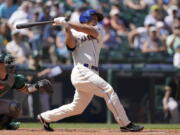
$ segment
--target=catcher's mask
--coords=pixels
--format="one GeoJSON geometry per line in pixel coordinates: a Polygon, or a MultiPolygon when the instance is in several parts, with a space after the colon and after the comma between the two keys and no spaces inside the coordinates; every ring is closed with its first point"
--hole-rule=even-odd
{"type": "Polygon", "coordinates": [[[15,71],[15,59],[12,55],[8,53],[3,53],[5,54],[1,54],[0,57],[0,63],[4,63],[7,70],[13,72],[15,71]]]}

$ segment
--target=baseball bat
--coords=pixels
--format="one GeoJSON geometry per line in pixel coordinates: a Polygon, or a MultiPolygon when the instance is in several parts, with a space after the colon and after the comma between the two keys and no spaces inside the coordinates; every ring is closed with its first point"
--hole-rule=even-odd
{"type": "Polygon", "coordinates": [[[54,22],[52,19],[51,21],[47,21],[37,22],[33,22],[27,23],[17,24],[16,27],[18,29],[29,28],[34,26],[38,26],[47,24],[54,23],[54,22]]]}

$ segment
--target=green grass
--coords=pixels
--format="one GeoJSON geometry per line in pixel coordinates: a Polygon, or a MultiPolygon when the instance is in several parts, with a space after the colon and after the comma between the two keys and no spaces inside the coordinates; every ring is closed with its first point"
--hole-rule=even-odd
{"type": "MultiPolygon", "coordinates": [[[[56,128],[100,128],[109,129],[107,128],[111,129],[115,129],[119,128],[117,124],[105,124],[89,123],[91,124],[85,123],[56,123],[51,125],[53,126],[51,127],[56,128]]],[[[144,128],[146,129],[180,129],[180,124],[140,124],[146,127],[144,128]]],[[[38,123],[22,123],[21,126],[21,128],[41,128],[42,126],[38,123]]]]}

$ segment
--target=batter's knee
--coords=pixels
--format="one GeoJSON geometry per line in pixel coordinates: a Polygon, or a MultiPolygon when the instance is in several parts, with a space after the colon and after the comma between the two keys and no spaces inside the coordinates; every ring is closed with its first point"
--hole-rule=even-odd
{"type": "Polygon", "coordinates": [[[73,105],[72,110],[74,115],[78,115],[82,113],[83,113],[83,112],[85,109],[84,105],[79,105],[81,104],[77,105],[73,105]]]}
{"type": "Polygon", "coordinates": [[[19,116],[22,110],[21,104],[15,101],[12,101],[9,105],[9,116],[11,116],[15,118],[19,116]]]}

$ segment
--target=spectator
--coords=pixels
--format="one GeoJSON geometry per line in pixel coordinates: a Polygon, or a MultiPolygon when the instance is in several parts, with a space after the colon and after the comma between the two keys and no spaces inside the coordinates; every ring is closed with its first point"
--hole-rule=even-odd
{"type": "MultiPolygon", "coordinates": [[[[105,16],[109,16],[110,10],[109,5],[111,4],[112,5],[113,4],[111,0],[111,2],[108,0],[101,0],[101,11],[105,16]]],[[[122,3],[118,2],[117,5],[118,3],[118,5],[122,3]]]]}
{"type": "Polygon", "coordinates": [[[7,35],[6,36],[7,28],[5,23],[1,24],[0,25],[0,54],[3,52],[5,52],[5,47],[8,42],[7,35]]]}
{"type": "Polygon", "coordinates": [[[5,2],[4,3],[0,5],[0,15],[1,21],[6,22],[7,22],[7,21],[13,13],[14,12],[17,10],[18,6],[14,1],[15,0],[5,0],[5,2]]]}
{"type": "Polygon", "coordinates": [[[162,8],[158,5],[155,5],[151,6],[150,10],[150,14],[148,14],[145,18],[144,25],[151,24],[157,25],[155,24],[159,21],[163,21],[162,14],[162,10],[161,12],[162,8]]]}
{"type": "Polygon", "coordinates": [[[178,0],[169,0],[169,6],[175,5],[179,7],[180,5],[180,1],[178,0]]]}
{"type": "Polygon", "coordinates": [[[175,18],[176,18],[179,11],[178,12],[178,7],[175,5],[171,5],[173,6],[169,7],[168,12],[169,15],[165,17],[165,23],[171,28],[172,28],[175,18]]]}
{"type": "Polygon", "coordinates": [[[56,31],[56,27],[52,27],[51,25],[46,25],[43,30],[42,37],[42,55],[43,55],[42,57],[43,61],[56,63],[55,48],[55,43],[56,31]]]}
{"type": "Polygon", "coordinates": [[[116,32],[112,29],[110,21],[110,18],[106,17],[106,19],[105,17],[103,22],[104,26],[104,32],[105,30],[104,34],[103,39],[104,48],[109,50],[117,48],[119,44],[118,43],[116,38],[117,36],[116,37],[116,32]]]}
{"type": "Polygon", "coordinates": [[[167,10],[167,4],[168,3],[164,2],[164,0],[157,0],[157,4],[159,7],[159,13],[158,20],[164,21],[164,18],[168,15],[167,10]]]}
{"type": "MultiPolygon", "coordinates": [[[[180,24],[180,13],[178,14],[177,15],[174,19],[174,23],[176,24],[180,24]]],[[[173,26],[173,25],[172,24],[172,26],[173,26]]]]}
{"type": "Polygon", "coordinates": [[[156,4],[157,2],[157,0],[144,0],[145,3],[148,8],[156,4]]]}
{"type": "Polygon", "coordinates": [[[73,11],[70,17],[70,21],[72,21],[78,23],[79,23],[79,19],[78,19],[80,15],[80,13],[84,11],[84,8],[77,8],[79,9],[75,9],[75,11],[73,11]]]}
{"type": "Polygon", "coordinates": [[[142,49],[142,47],[145,41],[147,41],[149,37],[149,35],[148,35],[150,27],[154,26],[152,25],[154,24],[148,24],[144,27],[139,27],[135,29],[130,32],[129,31],[128,38],[130,47],[136,49],[142,49]]]}
{"type": "Polygon", "coordinates": [[[156,23],[157,30],[160,38],[164,45],[165,43],[166,45],[166,39],[170,33],[169,29],[168,29],[167,25],[164,24],[164,22],[160,21],[156,23]]]}
{"type": "Polygon", "coordinates": [[[99,9],[101,7],[102,1],[98,0],[86,0],[89,4],[90,2],[90,6],[94,9],[99,9]]]}
{"type": "Polygon", "coordinates": [[[47,1],[46,6],[47,4],[48,6],[48,2],[50,2],[52,3],[49,3],[49,6],[51,6],[50,12],[50,16],[53,18],[57,17],[62,16],[62,13],[61,8],[59,2],[59,1],[47,1]]]}
{"type": "MultiPolygon", "coordinates": [[[[40,57],[44,60],[42,61],[51,62],[53,61],[53,62],[57,61],[55,59],[54,47],[55,49],[55,38],[56,32],[55,27],[53,27],[50,25],[44,25],[41,30],[42,31],[41,35],[42,41],[41,43],[42,47],[42,57],[40,57]]],[[[52,20],[52,17],[50,15],[50,7],[47,5],[45,5],[43,9],[43,13],[44,14],[40,15],[39,21],[47,21],[52,20]]]]}
{"type": "Polygon", "coordinates": [[[130,28],[133,29],[137,27],[141,27],[143,25],[144,19],[147,14],[148,10],[148,4],[151,4],[144,0],[124,0],[124,5],[120,5],[120,6],[122,10],[123,11],[124,11],[123,17],[127,20],[128,20],[130,28]]]}
{"type": "Polygon", "coordinates": [[[180,101],[180,78],[176,77],[172,78],[166,78],[165,88],[163,89],[165,89],[165,93],[163,99],[163,109],[167,120],[167,116],[169,116],[168,119],[169,119],[169,123],[180,123],[180,103],[179,105],[180,101]]]}
{"type": "Polygon", "coordinates": [[[174,66],[175,67],[179,69],[180,69],[180,43],[176,48],[175,53],[173,58],[173,62],[174,66]]]}
{"type": "Polygon", "coordinates": [[[157,28],[155,27],[151,27],[149,31],[149,38],[148,40],[144,42],[142,49],[142,52],[144,53],[148,53],[152,54],[150,53],[164,52],[165,50],[165,46],[162,42],[158,36],[157,28]]]}
{"type": "Polygon", "coordinates": [[[72,0],[62,0],[63,6],[63,10],[64,8],[63,13],[67,13],[65,12],[70,13],[75,9],[76,5],[74,1],[72,0]]]}
{"type": "Polygon", "coordinates": [[[124,20],[121,18],[120,17],[120,11],[117,6],[112,6],[110,13],[110,20],[112,28],[116,31],[118,35],[123,36],[127,34],[127,28],[126,28],[124,20]]]}
{"type": "Polygon", "coordinates": [[[34,10],[38,11],[38,12],[40,15],[43,14],[43,9],[44,5],[43,0],[35,0],[35,5],[33,6],[35,6],[34,10]]]}
{"type": "Polygon", "coordinates": [[[129,8],[136,10],[144,10],[146,7],[147,6],[144,0],[124,0],[124,4],[129,8]]]}
{"type": "Polygon", "coordinates": [[[38,14],[42,14],[43,13],[38,11],[41,11],[41,7],[42,8],[41,6],[39,10],[36,4],[36,1],[35,0],[31,0],[28,2],[30,2],[29,6],[30,4],[29,8],[28,19],[30,19],[31,20],[33,16],[34,11],[35,12],[38,12],[38,14]]]}
{"type": "MultiPolygon", "coordinates": [[[[42,28],[40,27],[33,27],[29,30],[32,30],[28,33],[30,33],[29,36],[29,42],[30,42],[33,53],[36,53],[41,55],[42,53],[42,44],[41,46],[42,38],[41,39],[42,32],[42,28]]],[[[38,22],[39,20],[39,12],[36,10],[34,10],[32,14],[32,18],[31,21],[34,22],[38,22]]]]}
{"type": "Polygon", "coordinates": [[[9,42],[6,46],[6,48],[7,52],[12,53],[10,54],[16,58],[16,63],[19,64],[27,64],[27,59],[31,52],[30,51],[29,45],[28,47],[26,43],[25,45],[25,42],[23,42],[21,37],[23,36],[19,33],[21,32],[17,30],[13,30],[11,36],[12,34],[12,41],[9,42]]]}
{"type": "Polygon", "coordinates": [[[27,1],[23,1],[21,5],[18,9],[18,10],[14,12],[11,16],[8,21],[9,26],[11,29],[15,29],[16,25],[20,23],[24,23],[29,22],[29,8],[31,4],[31,3],[27,1]]]}
{"type": "Polygon", "coordinates": [[[39,17],[40,21],[50,21],[48,20],[52,19],[50,15],[50,6],[48,5],[44,5],[43,10],[43,11],[40,15],[39,17]]]}
{"type": "Polygon", "coordinates": [[[180,23],[175,23],[173,26],[173,33],[167,37],[166,44],[168,53],[171,55],[173,55],[177,47],[179,46],[180,42],[180,23]]]}
{"type": "Polygon", "coordinates": [[[69,62],[70,58],[70,56],[69,52],[66,47],[65,42],[65,33],[63,31],[65,30],[62,30],[58,32],[56,38],[56,42],[55,40],[56,44],[56,50],[55,48],[58,57],[58,61],[61,63],[65,63],[69,62]]]}

